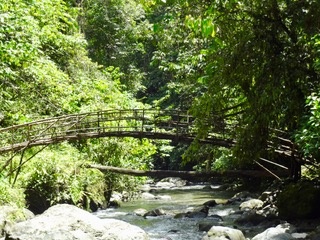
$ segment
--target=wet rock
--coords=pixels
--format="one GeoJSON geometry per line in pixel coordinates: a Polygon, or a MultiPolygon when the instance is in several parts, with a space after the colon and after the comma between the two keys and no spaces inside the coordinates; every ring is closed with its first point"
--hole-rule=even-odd
{"type": "Polygon", "coordinates": [[[152,194],[147,192],[145,192],[141,194],[141,198],[147,200],[155,200],[156,199],[155,195],[152,194]]]}
{"type": "Polygon", "coordinates": [[[178,213],[173,217],[176,219],[180,219],[186,217],[187,213],[178,213]]]}
{"type": "Polygon", "coordinates": [[[202,239],[203,240],[246,240],[246,239],[241,231],[239,230],[227,227],[219,226],[213,226],[208,232],[202,239]]]}
{"type": "Polygon", "coordinates": [[[219,221],[223,221],[223,218],[220,216],[216,214],[211,215],[209,216],[211,220],[212,219],[219,221]]]}
{"type": "Polygon", "coordinates": [[[154,185],[158,188],[162,188],[166,189],[175,187],[175,184],[171,182],[159,182],[154,185]]]}
{"type": "Polygon", "coordinates": [[[140,228],[119,220],[109,219],[101,219],[89,213],[74,206],[65,204],[60,204],[52,207],[45,211],[44,213],[26,221],[17,223],[12,226],[7,233],[6,239],[15,240],[55,240],[59,239],[68,240],[89,240],[93,239],[102,240],[148,240],[149,238],[147,234],[140,228]]]}
{"type": "Polygon", "coordinates": [[[241,211],[249,210],[258,209],[262,208],[263,204],[263,201],[262,201],[258,199],[251,199],[241,203],[239,207],[241,211]]]}
{"type": "MultiPolygon", "coordinates": [[[[294,233],[292,234],[291,234],[294,239],[301,239],[299,240],[303,239],[306,239],[308,235],[307,233],[294,233]]],[[[317,240],[317,239],[319,240],[320,238],[320,236],[317,237],[319,238],[314,239],[310,237],[307,239],[312,240],[317,240]]]]}
{"type": "Polygon", "coordinates": [[[111,197],[109,202],[108,207],[110,207],[117,208],[121,206],[122,200],[122,196],[123,198],[122,194],[115,192],[114,192],[111,197]]]}
{"type": "Polygon", "coordinates": [[[186,217],[187,218],[206,218],[208,215],[209,211],[209,207],[207,206],[202,206],[190,211],[189,211],[185,213],[179,213],[174,216],[174,218],[178,219],[186,217]]]}
{"type": "Polygon", "coordinates": [[[151,186],[149,184],[145,184],[141,186],[140,189],[142,192],[149,192],[151,190],[151,186]]]}
{"type": "Polygon", "coordinates": [[[161,188],[165,188],[180,187],[185,186],[187,185],[187,181],[177,177],[167,177],[169,178],[165,178],[160,181],[156,183],[156,187],[161,188]]]}
{"type": "Polygon", "coordinates": [[[273,197],[273,192],[269,191],[265,191],[260,195],[259,199],[263,201],[264,202],[273,197]]]}
{"type": "Polygon", "coordinates": [[[148,211],[145,209],[140,208],[135,210],[134,209],[134,213],[138,216],[144,216],[148,211]]]}
{"type": "Polygon", "coordinates": [[[212,207],[213,207],[217,205],[217,204],[216,200],[210,200],[202,204],[205,206],[212,207]]]}
{"type": "Polygon", "coordinates": [[[233,197],[229,199],[227,203],[232,204],[234,203],[246,201],[251,199],[255,197],[254,194],[251,193],[247,191],[244,191],[240,192],[234,195],[233,197]]]}
{"type": "Polygon", "coordinates": [[[147,192],[143,192],[141,195],[141,198],[147,200],[157,200],[168,201],[172,200],[171,196],[167,195],[155,195],[147,192]]]}
{"type": "Polygon", "coordinates": [[[208,215],[209,211],[209,207],[207,206],[203,206],[201,207],[196,209],[190,212],[187,212],[185,216],[185,217],[190,218],[206,218],[208,215]]]}
{"type": "Polygon", "coordinates": [[[275,227],[269,228],[267,229],[263,232],[259,234],[252,238],[252,240],[293,240],[294,238],[291,234],[295,229],[289,224],[282,224],[275,227]]]}
{"type": "Polygon", "coordinates": [[[19,209],[18,207],[10,206],[0,206],[0,235],[1,237],[4,230],[4,229],[8,229],[14,224],[17,222],[25,221],[34,217],[34,214],[30,211],[26,209],[19,209]]]}
{"type": "Polygon", "coordinates": [[[244,212],[243,213],[240,217],[235,220],[235,223],[241,225],[246,225],[255,226],[267,220],[268,219],[264,216],[257,213],[256,211],[253,210],[244,212]]]}
{"type": "Polygon", "coordinates": [[[207,216],[207,214],[203,212],[188,212],[185,216],[185,217],[190,218],[206,218],[207,216]]]}
{"type": "Polygon", "coordinates": [[[165,211],[162,209],[154,209],[150,211],[149,211],[142,216],[146,217],[150,217],[148,216],[154,217],[159,216],[166,215],[165,211]]]}
{"type": "Polygon", "coordinates": [[[200,231],[206,231],[206,232],[210,230],[213,226],[219,226],[221,223],[223,221],[218,218],[214,218],[210,219],[212,218],[204,220],[203,220],[198,223],[199,232],[200,231]]]}

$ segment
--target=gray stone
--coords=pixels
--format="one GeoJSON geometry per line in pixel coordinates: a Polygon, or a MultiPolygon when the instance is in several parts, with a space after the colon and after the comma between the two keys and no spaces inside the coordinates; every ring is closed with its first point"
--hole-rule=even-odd
{"type": "Polygon", "coordinates": [[[247,210],[258,209],[262,207],[263,205],[263,201],[258,199],[252,199],[248,200],[240,204],[240,210],[247,210]]]}
{"type": "Polygon", "coordinates": [[[209,211],[209,207],[207,206],[203,206],[199,207],[193,210],[194,211],[187,212],[185,216],[189,218],[206,218],[208,215],[209,211]]]}
{"type": "Polygon", "coordinates": [[[1,235],[4,229],[9,229],[15,222],[19,222],[24,221],[28,219],[30,219],[34,217],[34,214],[30,211],[26,209],[21,209],[17,207],[7,205],[9,206],[0,206],[0,236],[3,236],[1,235]]]}
{"type": "Polygon", "coordinates": [[[213,226],[217,226],[221,225],[221,220],[217,218],[213,218],[215,219],[209,219],[203,220],[198,223],[199,231],[206,231],[206,232],[210,230],[213,226]]]}
{"type": "Polygon", "coordinates": [[[149,238],[147,234],[140,228],[119,220],[109,219],[101,219],[93,215],[88,212],[71,205],[63,204],[59,204],[50,208],[42,214],[26,221],[17,223],[12,226],[7,233],[7,239],[14,240],[81,240],[148,240],[149,238]]]}
{"type": "Polygon", "coordinates": [[[282,224],[275,227],[269,228],[267,229],[263,232],[259,234],[252,238],[252,240],[292,240],[295,238],[289,233],[292,233],[295,229],[289,224],[282,224]]]}
{"type": "Polygon", "coordinates": [[[202,239],[203,240],[246,240],[246,239],[241,231],[239,230],[227,227],[219,226],[213,226],[208,232],[202,239]]]}
{"type": "Polygon", "coordinates": [[[155,199],[164,201],[168,201],[172,200],[171,196],[167,195],[159,195],[155,196],[155,199]]]}
{"type": "Polygon", "coordinates": [[[170,182],[159,182],[154,185],[158,188],[162,188],[166,189],[175,187],[176,185],[174,183],[170,182]]]}
{"type": "Polygon", "coordinates": [[[213,207],[217,205],[217,204],[216,200],[208,200],[210,201],[206,201],[206,202],[202,204],[209,207],[213,207]]]}
{"type": "Polygon", "coordinates": [[[144,216],[148,211],[146,209],[140,208],[135,210],[134,209],[134,213],[138,216],[144,216]]]}
{"type": "Polygon", "coordinates": [[[141,194],[141,198],[147,200],[155,200],[155,195],[152,194],[147,192],[144,192],[141,194]]]}
{"type": "Polygon", "coordinates": [[[154,209],[150,211],[149,211],[142,216],[146,217],[150,216],[154,217],[159,216],[166,215],[165,211],[162,209],[154,209]]]}
{"type": "Polygon", "coordinates": [[[243,213],[240,217],[235,220],[235,223],[242,225],[251,225],[255,226],[263,222],[268,219],[264,216],[259,214],[253,210],[251,210],[243,213]]]}
{"type": "Polygon", "coordinates": [[[181,187],[186,185],[187,183],[187,181],[177,177],[167,177],[169,178],[165,178],[160,181],[156,183],[156,187],[163,188],[164,188],[181,187]]]}

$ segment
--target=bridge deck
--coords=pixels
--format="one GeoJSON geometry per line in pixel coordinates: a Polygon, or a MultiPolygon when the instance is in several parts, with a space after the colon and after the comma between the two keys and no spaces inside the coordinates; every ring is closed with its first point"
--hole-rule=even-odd
{"type": "MultiPolygon", "coordinates": [[[[61,116],[32,122],[0,129],[0,153],[19,150],[34,146],[46,145],[60,142],[91,138],[112,137],[131,137],[140,138],[167,139],[175,141],[185,141],[189,142],[193,141],[197,134],[197,130],[194,118],[190,115],[183,111],[173,110],[137,109],[131,110],[110,110],[61,116]]],[[[223,135],[218,133],[209,135],[200,141],[226,147],[231,147],[234,143],[231,139],[224,139],[223,135]]]]}

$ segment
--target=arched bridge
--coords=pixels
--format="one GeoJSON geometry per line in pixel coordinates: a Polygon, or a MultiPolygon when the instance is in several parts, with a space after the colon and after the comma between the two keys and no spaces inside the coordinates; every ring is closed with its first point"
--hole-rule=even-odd
{"type": "MultiPolygon", "coordinates": [[[[109,110],[86,113],[73,114],[44,119],[0,129],[0,154],[8,152],[17,152],[22,151],[21,160],[25,149],[35,146],[46,145],[67,141],[74,141],[91,138],[112,137],[128,137],[158,139],[166,139],[178,142],[192,142],[196,137],[199,142],[230,148],[235,145],[234,140],[226,138],[224,131],[229,133],[235,130],[230,126],[223,126],[223,131],[222,130],[207,134],[205,138],[198,138],[196,119],[186,112],[178,110],[140,109],[129,109],[127,110],[109,110]]],[[[268,149],[281,156],[290,157],[295,165],[300,165],[302,159],[292,142],[280,136],[286,133],[277,130],[273,139],[268,142],[268,149]]],[[[270,163],[288,170],[288,168],[260,157],[259,161],[270,163]]],[[[265,167],[259,162],[255,162],[260,166],[274,175],[265,167]]],[[[4,169],[11,161],[14,155],[5,163],[4,169]]],[[[298,174],[292,172],[291,176],[298,174]]]]}
{"type": "MultiPolygon", "coordinates": [[[[61,116],[32,122],[0,129],[0,153],[12,151],[23,150],[30,147],[42,145],[47,145],[64,141],[80,140],[82,139],[108,137],[129,137],[159,139],[167,139],[180,142],[185,141],[190,142],[194,140],[197,134],[197,131],[194,118],[186,112],[178,110],[135,109],[130,110],[110,110],[61,116]]],[[[199,140],[205,143],[210,143],[218,146],[229,147],[233,146],[234,142],[230,139],[224,139],[222,135],[218,134],[209,134],[207,137],[199,140]]]]}

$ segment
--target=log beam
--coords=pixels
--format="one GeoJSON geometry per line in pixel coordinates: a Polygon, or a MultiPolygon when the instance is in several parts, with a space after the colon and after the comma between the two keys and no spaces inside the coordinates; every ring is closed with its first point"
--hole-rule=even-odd
{"type": "MultiPolygon", "coordinates": [[[[230,170],[221,172],[217,171],[204,172],[190,171],[183,171],[161,170],[135,170],[131,169],[114,167],[110,166],[105,166],[93,164],[89,164],[85,166],[89,168],[94,168],[99,170],[102,172],[109,172],[127,175],[136,176],[145,176],[158,178],[173,177],[179,177],[185,179],[206,179],[216,177],[225,177],[246,178],[250,177],[259,178],[271,178],[275,176],[266,171],[254,170],[230,170]]],[[[276,171],[272,172],[279,177],[285,177],[289,176],[289,171],[276,171]]]]}

